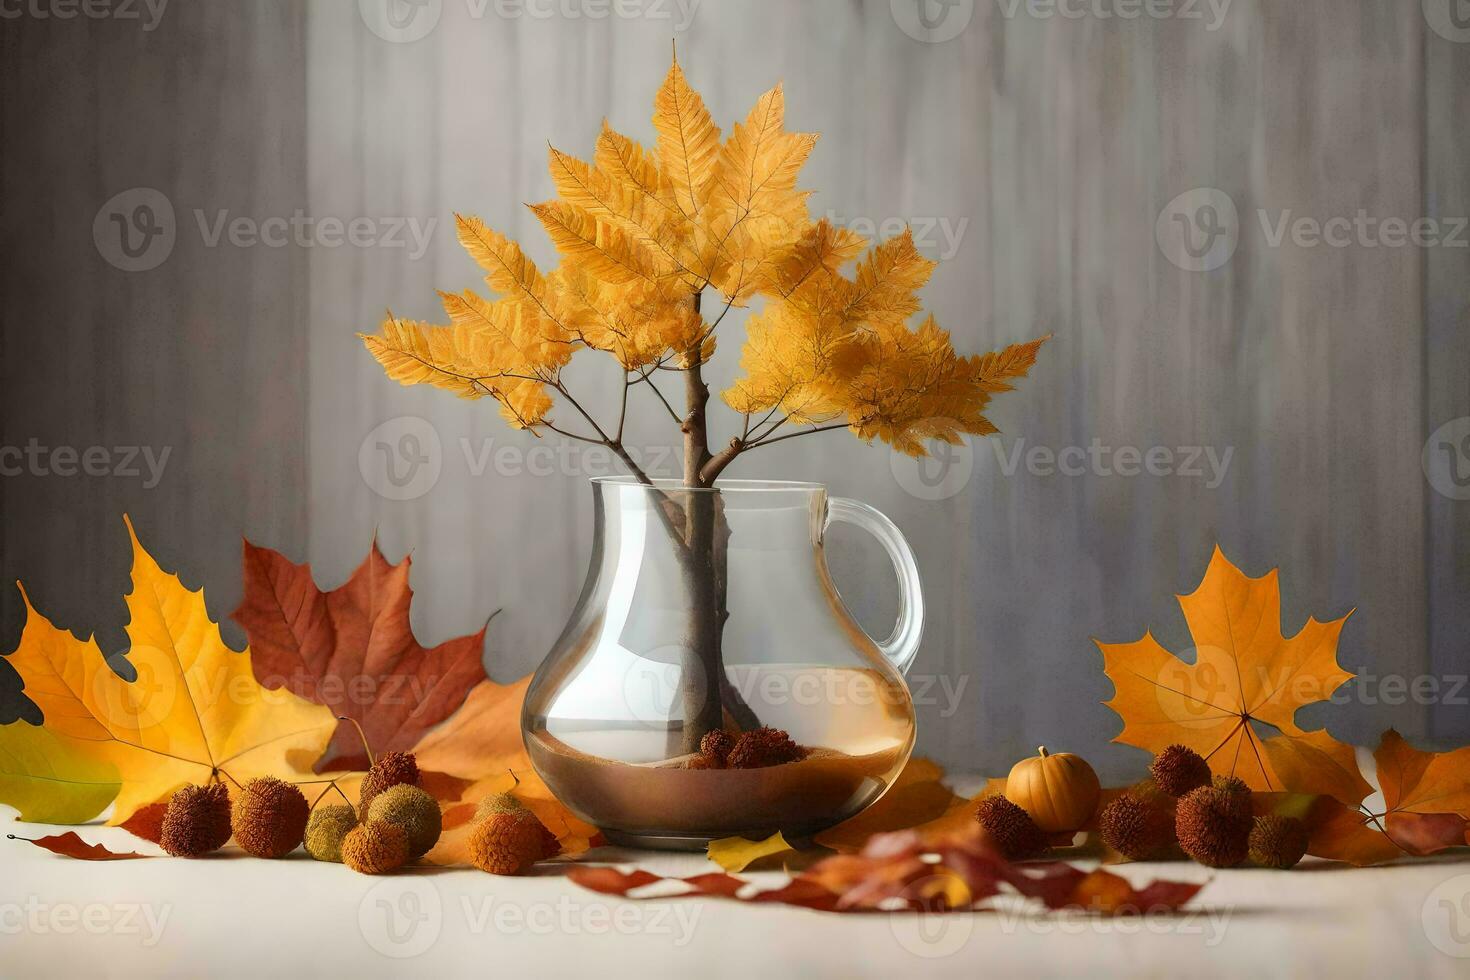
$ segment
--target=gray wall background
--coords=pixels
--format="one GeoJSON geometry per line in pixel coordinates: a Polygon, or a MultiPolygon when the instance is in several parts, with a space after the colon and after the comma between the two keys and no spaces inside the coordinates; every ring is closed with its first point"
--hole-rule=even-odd
{"type": "MultiPolygon", "coordinates": [[[[477,286],[479,275],[453,239],[452,210],[478,214],[549,265],[554,253],[522,203],[550,197],[545,144],[587,157],[602,119],[649,143],[651,103],[675,36],[686,72],[726,131],[774,80],[785,82],[790,127],[824,134],[803,176],[815,211],[860,226],[908,219],[939,266],[924,298],[963,351],[1055,332],[1031,378],[994,404],[1002,435],[950,460],[938,501],[913,467],[837,432],[792,441],[743,459],[733,476],[817,480],[886,511],[911,539],[925,576],[931,624],[914,673],[966,687],[921,709],[921,748],[954,767],[998,772],[1039,743],[1081,751],[1119,778],[1139,754],[1106,742],[1119,729],[1092,637],[1131,641],[1150,626],[1172,650],[1189,646],[1173,594],[1194,589],[1215,543],[1253,575],[1281,565],[1287,628],[1355,609],[1339,659],[1375,679],[1300,718],[1363,742],[1391,723],[1411,736],[1466,739],[1470,624],[1470,505],[1435,491],[1420,464],[1429,433],[1470,411],[1470,247],[1272,246],[1258,216],[1449,218],[1470,214],[1464,105],[1470,92],[1470,48],[1431,29],[1436,0],[1232,0],[1221,17],[1046,17],[1005,0],[955,3],[926,42],[907,0],[760,4],[723,0],[645,5],[631,18],[595,4],[504,6],[460,0],[394,8],[417,40],[393,42],[368,29],[374,2],[171,2],[152,31],[135,22],[22,18],[1,22],[4,264],[0,444],[171,446],[164,480],[22,474],[0,479],[0,564],[56,622],[123,648],[127,509],[148,544],[224,617],[239,599],[239,534],[313,562],[323,583],[344,580],[375,532],[390,557],[414,553],[415,626],[425,643],[475,629],[500,606],[486,646],[490,674],[505,681],[532,669],[562,626],[585,572],[591,513],[585,476],[608,468],[599,457],[564,456],[544,474],[497,472],[495,450],[536,446],[486,407],[389,382],[354,337],[383,315],[436,316],[435,290],[477,286]],[[1006,471],[1016,448],[1087,446],[1198,447],[1233,453],[1223,479],[1006,471]],[[154,187],[173,203],[177,242],[157,269],[128,273],[108,264],[91,231],[103,202],[131,187],[154,187]],[[1228,263],[1205,273],[1178,268],[1155,239],[1155,220],[1175,197],[1215,187],[1238,208],[1238,246],[1228,263]],[[210,244],[197,218],[291,216],[297,208],[313,219],[370,219],[374,244],[337,246],[210,244]],[[438,482],[413,500],[388,500],[376,444],[409,432],[437,442],[438,482]],[[1395,697],[1387,676],[1438,678],[1437,704],[1395,697]],[[389,233],[397,223],[431,229],[423,252],[389,233]]],[[[837,531],[833,574],[866,626],[885,633],[895,604],[877,546],[837,531]]],[[[573,369],[576,388],[613,413],[618,376],[591,361],[573,369]]],[[[670,438],[651,404],[636,405],[629,440],[656,458],[670,438]]],[[[714,377],[733,378],[742,322],[731,315],[714,377]]],[[[20,633],[20,596],[8,588],[0,601],[6,650],[20,633]]]]}

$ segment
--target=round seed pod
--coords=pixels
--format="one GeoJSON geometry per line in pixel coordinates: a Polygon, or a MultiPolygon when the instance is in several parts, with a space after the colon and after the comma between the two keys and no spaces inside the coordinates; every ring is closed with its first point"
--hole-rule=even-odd
{"type": "Polygon", "coordinates": [[[296,786],[269,776],[253,779],[240,791],[232,809],[232,830],[237,843],[248,853],[258,857],[273,858],[284,856],[302,843],[310,809],[304,796],[296,786]]]}
{"type": "Polygon", "coordinates": [[[399,783],[385,790],[373,799],[368,811],[368,821],[395,824],[403,828],[408,838],[410,859],[415,859],[427,853],[438,841],[442,832],[442,812],[438,803],[429,793],[418,787],[399,783]]]}
{"type": "Polygon", "coordinates": [[[367,822],[359,825],[347,833],[343,840],[341,850],[343,863],[353,870],[363,874],[382,874],[395,870],[407,862],[409,853],[409,844],[407,834],[401,826],[379,822],[367,822]]]}
{"type": "Polygon", "coordinates": [[[318,807],[312,812],[305,831],[305,849],[316,860],[325,862],[342,863],[342,846],[345,836],[359,824],[355,808],[344,804],[318,807]]]}
{"type": "Polygon", "coordinates": [[[704,759],[705,764],[699,768],[717,769],[725,767],[728,757],[736,742],[735,738],[728,732],[722,729],[717,729],[704,734],[700,744],[700,757],[704,759]]]}
{"type": "Polygon", "coordinates": [[[1248,842],[1248,852],[1251,861],[1259,866],[1284,870],[1295,866],[1305,854],[1309,841],[1309,837],[1305,824],[1298,818],[1270,814],[1254,818],[1248,842]]]}
{"type": "Polygon", "coordinates": [[[1205,759],[1192,749],[1178,744],[1169,746],[1157,755],[1150,766],[1150,773],[1159,788],[1169,796],[1177,798],[1211,782],[1211,771],[1205,759]]]}
{"type": "Polygon", "coordinates": [[[420,782],[420,775],[415,756],[410,752],[387,752],[371,766],[360,787],[360,798],[358,807],[360,818],[365,820],[374,797],[392,786],[403,784],[418,786],[420,782]]]}
{"type": "Polygon", "coordinates": [[[1047,840],[1026,811],[1003,796],[984,797],[977,803],[975,814],[977,820],[1004,857],[1014,861],[1038,856],[1047,849],[1047,840]]]}
{"type": "Polygon", "coordinates": [[[536,824],[509,813],[497,813],[489,816],[478,824],[472,832],[469,843],[472,862],[477,868],[493,874],[506,875],[521,875],[540,859],[544,845],[536,824]]]}
{"type": "Polygon", "coordinates": [[[1199,863],[1210,867],[1221,868],[1233,867],[1243,862],[1248,854],[1248,841],[1252,826],[1248,794],[1242,795],[1229,786],[1211,785],[1193,790],[1179,801],[1176,811],[1176,835],[1180,846],[1187,855],[1199,863]]]}
{"type": "Polygon", "coordinates": [[[185,786],[175,792],[169,801],[161,827],[160,846],[170,855],[184,857],[196,857],[224,847],[231,835],[231,805],[228,790],[222,783],[203,786],[185,786]]]}
{"type": "Polygon", "coordinates": [[[763,726],[740,734],[726,759],[726,767],[734,769],[744,769],[761,768],[799,761],[805,755],[804,750],[791,739],[786,731],[763,726]]]}
{"type": "Polygon", "coordinates": [[[519,819],[534,823],[542,843],[541,853],[537,859],[544,860],[557,856],[562,850],[558,839],[533,811],[510,793],[499,793],[484,798],[477,807],[475,821],[482,821],[493,814],[509,814],[519,819]]]}
{"type": "Polygon", "coordinates": [[[1116,798],[1104,808],[1099,818],[1099,828],[1103,841],[1108,847],[1133,860],[1147,860],[1159,858],[1166,854],[1175,844],[1175,820],[1172,806],[1166,800],[1146,799],[1129,792],[1116,798]]]}

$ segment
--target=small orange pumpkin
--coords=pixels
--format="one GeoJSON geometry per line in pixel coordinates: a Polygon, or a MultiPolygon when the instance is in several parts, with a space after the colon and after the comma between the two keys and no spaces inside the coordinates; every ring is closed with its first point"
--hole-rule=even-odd
{"type": "Polygon", "coordinates": [[[1050,754],[1044,746],[1038,749],[1039,756],[1018,761],[1010,772],[1006,782],[1005,797],[1026,811],[1041,830],[1050,833],[1075,831],[1083,826],[1095,814],[1100,798],[1100,782],[1093,768],[1081,757],[1068,753],[1050,754]]]}

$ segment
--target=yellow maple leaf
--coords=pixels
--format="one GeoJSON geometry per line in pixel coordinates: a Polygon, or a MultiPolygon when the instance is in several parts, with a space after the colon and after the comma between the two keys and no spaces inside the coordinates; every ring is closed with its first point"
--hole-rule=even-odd
{"type": "Polygon", "coordinates": [[[780,831],[760,841],[753,841],[743,837],[731,837],[714,840],[707,845],[707,857],[727,872],[736,873],[744,871],[752,865],[765,859],[780,856],[795,856],[799,853],[784,837],[780,831]]]}
{"type": "Polygon", "coordinates": [[[1178,598],[1194,643],[1194,662],[1186,662],[1168,651],[1148,632],[1137,642],[1114,644],[1097,641],[1116,694],[1106,704],[1123,718],[1124,729],[1114,740],[1155,752],[1177,742],[1197,750],[1216,772],[1236,774],[1257,790],[1295,789],[1275,769],[1273,757],[1289,769],[1298,768],[1301,759],[1342,759],[1343,749],[1323,733],[1313,733],[1304,745],[1264,748],[1253,723],[1271,725],[1288,737],[1307,736],[1293,720],[1299,707],[1328,699],[1339,686],[1355,676],[1338,666],[1335,649],[1346,617],[1324,623],[1311,618],[1292,638],[1282,634],[1279,584],[1276,569],[1257,579],[1246,576],[1216,548],[1199,588],[1178,598]]]}
{"type": "Polygon", "coordinates": [[[128,666],[137,678],[129,682],[111,668],[94,639],[83,640],[53,625],[36,610],[22,587],[27,618],[18,649],[8,658],[23,680],[25,694],[42,710],[45,728],[68,749],[116,768],[120,785],[110,823],[121,824],[138,809],[159,800],[186,783],[203,783],[217,774],[239,783],[264,774],[287,778],[299,774],[286,761],[289,754],[317,759],[329,741],[337,723],[332,709],[306,701],[285,690],[266,690],[254,678],[249,651],[238,653],[228,648],[207,613],[202,591],[188,591],[175,576],[164,571],[142,546],[125,516],[133,549],[132,590],[125,599],[130,613],[128,666]]]}

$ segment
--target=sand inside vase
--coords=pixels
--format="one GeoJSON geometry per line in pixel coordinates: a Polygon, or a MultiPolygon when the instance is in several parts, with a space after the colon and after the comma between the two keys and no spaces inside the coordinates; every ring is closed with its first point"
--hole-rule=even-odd
{"type": "Polygon", "coordinates": [[[698,770],[681,768],[688,756],[637,765],[589,755],[542,731],[529,733],[526,745],[536,767],[560,799],[578,815],[606,829],[633,835],[684,835],[703,837],[768,835],[779,830],[789,837],[807,836],[855,815],[878,797],[890,783],[907,756],[909,745],[900,742],[866,754],[849,754],[830,748],[812,747],[804,760],[783,765],[743,770],[698,770]]]}

